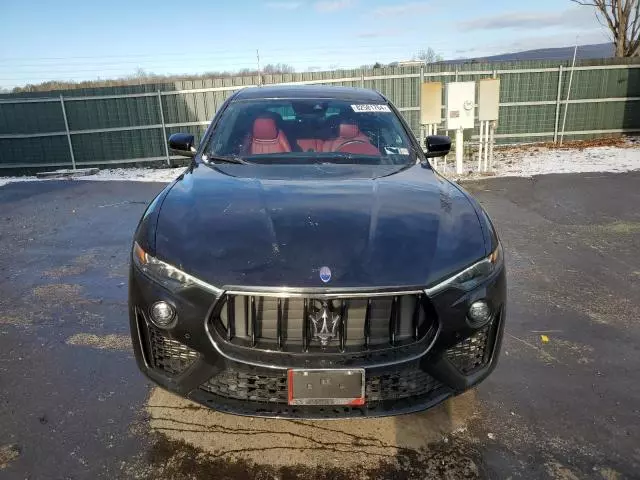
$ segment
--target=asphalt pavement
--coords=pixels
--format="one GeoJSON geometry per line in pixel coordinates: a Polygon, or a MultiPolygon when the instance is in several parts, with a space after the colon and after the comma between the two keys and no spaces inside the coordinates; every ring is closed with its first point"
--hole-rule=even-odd
{"type": "Polygon", "coordinates": [[[333,478],[583,478],[606,479],[640,478],[640,172],[621,174],[574,174],[521,178],[488,179],[465,184],[489,211],[505,245],[509,287],[509,307],[502,355],[496,371],[480,386],[429,411],[412,415],[369,420],[301,421],[242,418],[210,411],[155,387],[138,372],[130,347],[126,302],[128,257],[132,233],[146,205],[164,185],[127,182],[57,181],[15,183],[0,187],[0,479],[163,478],[284,478],[326,479],[333,478]]]}

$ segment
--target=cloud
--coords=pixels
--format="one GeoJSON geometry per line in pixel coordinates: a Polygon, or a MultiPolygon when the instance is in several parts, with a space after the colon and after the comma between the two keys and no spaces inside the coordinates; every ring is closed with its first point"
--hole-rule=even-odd
{"type": "Polygon", "coordinates": [[[356,34],[357,37],[362,38],[374,38],[391,37],[401,35],[402,31],[398,29],[380,29],[382,30],[363,31],[356,34]]]}
{"type": "Polygon", "coordinates": [[[459,26],[460,30],[468,31],[473,30],[491,30],[510,29],[523,30],[562,26],[563,27],[582,27],[589,24],[588,22],[593,20],[593,12],[589,9],[578,7],[574,7],[562,11],[552,12],[529,11],[507,12],[501,14],[490,16],[480,17],[462,22],[459,26]]]}
{"type": "Polygon", "coordinates": [[[277,1],[273,2],[267,2],[265,5],[267,8],[281,10],[293,10],[298,8],[301,6],[301,2],[291,1],[277,1]]]}
{"type": "Polygon", "coordinates": [[[405,15],[414,15],[426,11],[432,7],[428,2],[412,2],[410,3],[375,8],[372,12],[374,15],[383,17],[405,15]]]}
{"type": "Polygon", "coordinates": [[[333,12],[345,9],[355,4],[355,0],[325,0],[321,1],[317,1],[314,5],[315,10],[322,13],[326,13],[333,12]]]}

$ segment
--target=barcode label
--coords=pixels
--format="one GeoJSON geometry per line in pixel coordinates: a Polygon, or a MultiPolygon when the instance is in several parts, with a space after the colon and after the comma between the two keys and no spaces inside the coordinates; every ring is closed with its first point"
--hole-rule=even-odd
{"type": "Polygon", "coordinates": [[[388,105],[380,104],[355,104],[351,106],[354,112],[362,113],[381,112],[392,112],[388,105]]]}

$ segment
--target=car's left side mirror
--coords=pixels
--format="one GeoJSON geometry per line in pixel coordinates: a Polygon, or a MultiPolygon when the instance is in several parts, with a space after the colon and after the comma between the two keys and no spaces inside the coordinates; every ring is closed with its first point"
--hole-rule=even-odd
{"type": "Polygon", "coordinates": [[[425,144],[427,151],[424,155],[429,158],[446,156],[450,152],[451,146],[451,140],[449,136],[439,135],[431,135],[426,137],[425,144]]]}
{"type": "Polygon", "coordinates": [[[193,157],[196,152],[196,148],[194,148],[194,144],[195,140],[194,135],[185,133],[175,133],[170,136],[168,141],[169,147],[172,152],[176,154],[185,156],[189,157],[193,157]]]}

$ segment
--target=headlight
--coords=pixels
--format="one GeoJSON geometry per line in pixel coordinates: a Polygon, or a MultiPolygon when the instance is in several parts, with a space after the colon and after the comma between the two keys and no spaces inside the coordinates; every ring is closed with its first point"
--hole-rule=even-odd
{"type": "Polygon", "coordinates": [[[218,296],[222,294],[223,291],[175,267],[152,256],[143,250],[137,242],[134,242],[133,253],[133,261],[141,270],[145,274],[152,279],[170,290],[174,291],[191,286],[197,286],[218,296]]]}
{"type": "Polygon", "coordinates": [[[430,296],[440,292],[445,289],[450,287],[459,288],[465,290],[471,290],[480,284],[501,267],[503,260],[501,244],[500,243],[490,255],[460,272],[445,280],[429,288],[424,291],[430,296]]]}

